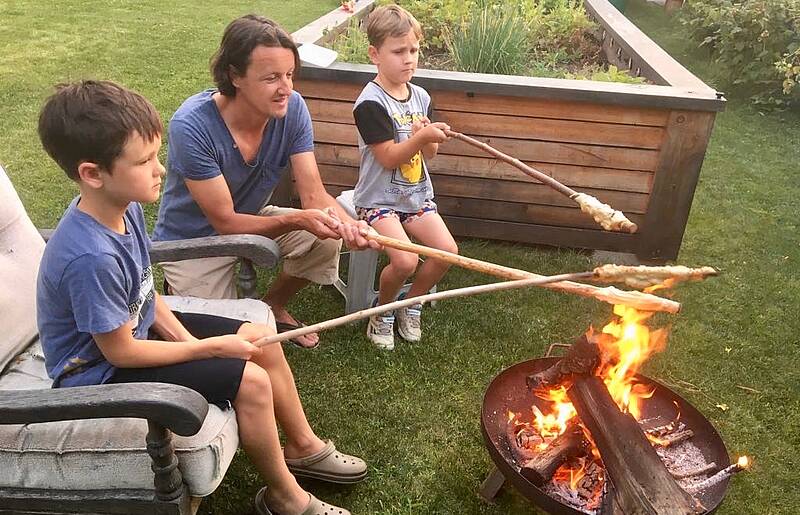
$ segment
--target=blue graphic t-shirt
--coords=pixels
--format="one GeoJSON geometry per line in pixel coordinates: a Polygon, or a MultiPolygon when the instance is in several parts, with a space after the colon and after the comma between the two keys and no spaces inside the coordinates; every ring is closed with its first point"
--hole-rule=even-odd
{"type": "Polygon", "coordinates": [[[270,197],[288,164],[290,156],[299,153],[313,151],[313,131],[311,118],[306,105],[299,93],[293,92],[290,97],[287,113],[283,118],[269,120],[265,128],[262,142],[253,162],[245,162],[212,97],[216,90],[210,89],[188,98],[174,114],[169,124],[167,170],[166,183],[152,240],[159,241],[211,236],[217,234],[186,187],[185,180],[206,180],[222,175],[227,183],[236,213],[257,214],[270,197]]]}
{"type": "Polygon", "coordinates": [[[116,369],[103,357],[93,338],[93,334],[111,332],[131,320],[135,339],[146,339],[155,317],[154,286],[148,251],[150,246],[141,205],[131,202],[124,216],[126,235],[118,234],[77,208],[79,196],[69,206],[45,248],[37,283],[37,321],[48,374],[54,381],[54,387],[102,384],[109,380],[116,369]]]}

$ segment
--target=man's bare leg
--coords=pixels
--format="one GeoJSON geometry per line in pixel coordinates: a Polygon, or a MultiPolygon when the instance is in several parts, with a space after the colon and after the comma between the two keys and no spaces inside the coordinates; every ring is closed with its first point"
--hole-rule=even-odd
{"type": "MultiPolygon", "coordinates": [[[[262,300],[270,306],[277,322],[297,324],[297,320],[286,310],[286,306],[291,298],[303,288],[309,284],[308,280],[291,276],[281,271],[278,276],[272,284],[262,300]]],[[[296,338],[303,347],[314,347],[319,341],[319,337],[317,333],[313,333],[296,338]]]]}

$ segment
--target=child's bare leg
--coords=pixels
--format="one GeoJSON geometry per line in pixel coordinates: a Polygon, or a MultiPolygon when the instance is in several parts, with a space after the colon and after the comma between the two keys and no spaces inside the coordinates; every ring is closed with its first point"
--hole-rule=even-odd
{"type": "MultiPolygon", "coordinates": [[[[284,450],[285,458],[299,458],[311,455],[322,449],[325,444],[314,432],[307,420],[295,383],[292,371],[286,359],[280,343],[265,345],[260,355],[253,358],[252,361],[267,371],[271,383],[275,417],[283,430],[286,437],[286,444],[284,450]]],[[[251,341],[265,335],[274,334],[272,330],[263,325],[247,323],[242,325],[238,333],[251,341]]]]}
{"type": "MultiPolygon", "coordinates": [[[[380,278],[379,304],[385,304],[394,301],[404,283],[415,272],[419,257],[413,253],[398,250],[386,247],[385,250],[389,258],[389,264],[383,268],[380,278]]],[[[373,222],[372,227],[380,234],[403,241],[410,241],[400,221],[394,217],[387,217],[373,222]]]]}
{"type": "MultiPolygon", "coordinates": [[[[438,213],[430,213],[405,224],[404,229],[419,242],[424,245],[453,253],[458,253],[457,245],[441,217],[438,213]]],[[[406,296],[410,298],[425,294],[440,281],[451,265],[443,261],[428,257],[420,267],[406,296]]]]}
{"type": "Polygon", "coordinates": [[[245,366],[239,390],[233,403],[236,411],[240,439],[242,446],[268,486],[266,503],[272,508],[283,513],[299,513],[308,503],[309,496],[298,484],[286,466],[279,439],[274,412],[272,383],[267,372],[255,363],[248,362],[245,366]]]}

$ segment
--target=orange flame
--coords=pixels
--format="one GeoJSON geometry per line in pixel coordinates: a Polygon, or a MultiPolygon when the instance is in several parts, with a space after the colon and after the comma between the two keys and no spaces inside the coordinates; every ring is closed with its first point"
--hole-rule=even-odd
{"type": "Polygon", "coordinates": [[[605,364],[599,374],[603,379],[610,393],[622,411],[629,413],[638,420],[641,415],[641,400],[652,396],[653,390],[644,388],[634,383],[633,378],[642,363],[654,353],[663,350],[666,340],[666,332],[662,330],[651,331],[643,322],[652,316],[652,312],[641,312],[626,306],[616,305],[613,310],[620,320],[611,322],[602,328],[602,333],[611,337],[600,338],[600,347],[604,354],[611,357],[611,361],[605,364]]]}

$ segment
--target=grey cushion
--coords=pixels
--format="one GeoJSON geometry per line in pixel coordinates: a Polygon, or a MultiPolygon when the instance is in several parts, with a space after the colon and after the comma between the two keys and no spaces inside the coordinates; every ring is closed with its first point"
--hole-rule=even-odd
{"type": "Polygon", "coordinates": [[[0,370],[1,372],[16,355],[32,343],[37,333],[35,314],[35,290],[38,267],[44,248],[44,242],[27,215],[17,194],[4,170],[0,167],[0,324],[3,333],[0,339],[0,370]]]}
{"type": "MultiPolygon", "coordinates": [[[[153,476],[145,447],[146,421],[135,419],[102,419],[21,425],[0,425],[0,487],[91,490],[100,489],[153,489],[153,476]]],[[[192,496],[203,497],[213,492],[222,480],[238,446],[238,428],[233,410],[221,410],[212,405],[202,428],[196,435],[189,437],[173,436],[173,442],[179,457],[180,468],[192,496]]],[[[238,300],[212,300],[165,297],[173,309],[190,312],[204,312],[262,323],[274,323],[267,306],[262,302],[250,299],[238,300]]],[[[36,343],[19,355],[0,379],[0,390],[50,388],[51,382],[46,375],[40,344],[36,343]]]]}

